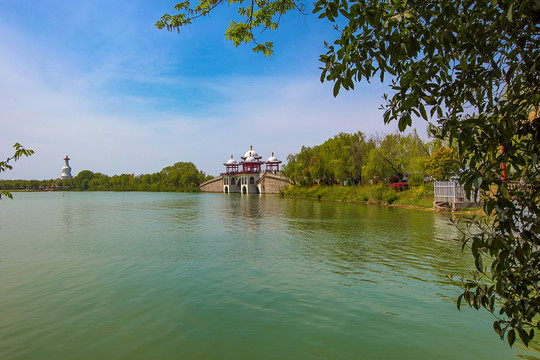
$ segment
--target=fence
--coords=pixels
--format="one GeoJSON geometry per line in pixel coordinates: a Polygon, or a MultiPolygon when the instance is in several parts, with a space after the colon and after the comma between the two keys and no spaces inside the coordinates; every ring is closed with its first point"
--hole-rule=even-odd
{"type": "Polygon", "coordinates": [[[441,182],[434,182],[434,192],[435,202],[459,203],[462,202],[478,202],[477,199],[472,199],[472,200],[468,198],[464,189],[462,185],[454,181],[445,181],[441,182]]]}

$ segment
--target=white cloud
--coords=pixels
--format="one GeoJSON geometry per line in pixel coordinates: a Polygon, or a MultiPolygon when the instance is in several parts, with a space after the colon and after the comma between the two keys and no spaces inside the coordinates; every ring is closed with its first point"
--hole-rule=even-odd
{"type": "MultiPolygon", "coordinates": [[[[111,175],[123,173],[153,173],[178,161],[192,161],[200,169],[213,175],[223,170],[222,164],[232,154],[236,157],[244,154],[252,144],[262,157],[269,157],[272,150],[283,161],[289,153],[297,153],[303,145],[313,146],[340,132],[392,132],[396,127],[384,127],[382,119],[382,111],[378,110],[384,88],[380,85],[361,84],[354,92],[343,91],[336,99],[332,95],[332,84],[320,84],[315,58],[304,66],[312,71],[295,72],[286,68],[281,75],[246,72],[241,75],[230,72],[211,77],[186,60],[196,61],[196,54],[171,51],[161,58],[162,43],[154,46],[147,38],[140,44],[134,40],[134,31],[130,27],[129,38],[123,38],[120,32],[114,41],[86,53],[76,49],[62,47],[60,38],[42,42],[23,31],[0,22],[0,95],[3,104],[0,116],[0,157],[8,157],[13,143],[18,142],[36,151],[35,155],[16,163],[13,171],[0,174],[0,178],[46,179],[59,177],[65,155],[69,154],[74,174],[86,169],[111,175]]],[[[93,46],[111,36],[101,28],[99,38],[91,40],[93,46]]],[[[228,59],[227,65],[235,62],[228,59]]]]}

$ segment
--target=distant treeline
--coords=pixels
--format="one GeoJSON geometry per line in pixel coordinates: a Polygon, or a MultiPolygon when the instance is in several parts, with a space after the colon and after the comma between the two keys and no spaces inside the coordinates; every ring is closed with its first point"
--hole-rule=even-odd
{"type": "MultiPolygon", "coordinates": [[[[338,184],[368,184],[372,178],[383,182],[394,176],[401,178],[409,178],[410,182],[422,185],[425,175],[431,175],[434,166],[439,166],[440,161],[435,161],[433,165],[425,161],[432,158],[434,150],[443,148],[440,140],[425,142],[414,132],[407,135],[400,133],[389,134],[384,137],[376,136],[366,137],[361,131],[353,134],[341,133],[327,140],[323,144],[311,147],[303,147],[299,153],[287,156],[287,163],[282,172],[294,183],[309,186],[315,184],[325,184],[329,185],[338,184]]],[[[443,176],[449,176],[456,172],[456,166],[444,165],[449,171],[443,176]]],[[[456,162],[453,158],[449,162],[456,162]]]]}
{"type": "Polygon", "coordinates": [[[71,179],[31,180],[0,180],[0,189],[8,190],[29,189],[64,189],[96,191],[152,191],[159,192],[163,191],[172,192],[193,192],[200,191],[199,184],[209,179],[214,178],[198,170],[194,164],[190,162],[179,162],[163,169],[159,173],[141,175],[127,174],[115,175],[111,177],[100,173],[95,173],[89,170],[83,170],[71,179]]]}

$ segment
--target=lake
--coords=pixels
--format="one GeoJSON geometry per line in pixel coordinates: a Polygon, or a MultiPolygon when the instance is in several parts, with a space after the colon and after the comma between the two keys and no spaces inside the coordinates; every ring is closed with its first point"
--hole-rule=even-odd
{"type": "Polygon", "coordinates": [[[444,276],[468,273],[474,266],[468,253],[462,253],[457,232],[448,222],[448,215],[423,211],[282,198],[268,195],[86,192],[14,193],[14,200],[0,200],[0,359],[398,359],[514,359],[518,356],[539,355],[506,345],[492,330],[492,317],[487,312],[468,309],[456,310],[455,299],[460,292],[444,276]]]}

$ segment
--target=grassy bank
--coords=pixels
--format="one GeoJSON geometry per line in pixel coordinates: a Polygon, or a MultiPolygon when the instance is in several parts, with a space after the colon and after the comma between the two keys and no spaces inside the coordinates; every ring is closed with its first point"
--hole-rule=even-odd
{"type": "Polygon", "coordinates": [[[425,208],[433,208],[433,184],[426,184],[426,185],[415,187],[408,190],[400,191],[391,190],[387,185],[361,186],[336,186],[316,185],[308,188],[297,185],[289,187],[283,190],[283,196],[323,200],[339,201],[383,205],[394,205],[411,206],[425,208]]]}

